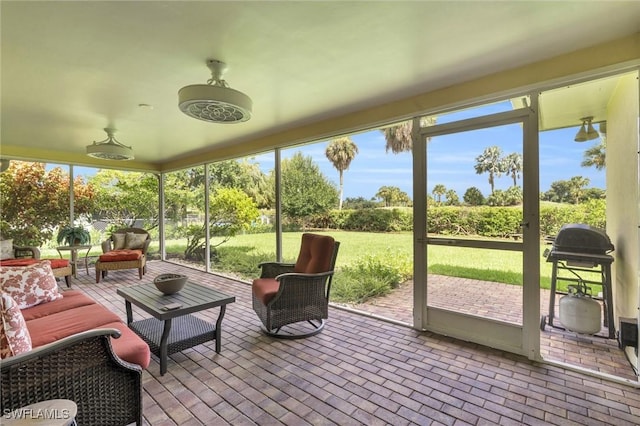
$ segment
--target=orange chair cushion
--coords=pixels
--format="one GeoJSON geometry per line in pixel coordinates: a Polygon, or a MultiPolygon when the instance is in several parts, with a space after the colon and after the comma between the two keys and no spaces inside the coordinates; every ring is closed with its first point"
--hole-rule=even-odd
{"type": "Polygon", "coordinates": [[[69,264],[69,260],[65,259],[40,259],[27,258],[23,259],[14,259],[4,260],[0,261],[0,265],[5,266],[13,266],[18,267],[27,266],[38,263],[43,260],[49,260],[51,263],[51,268],[55,269],[67,267],[69,264]]]}
{"type": "Polygon", "coordinates": [[[302,241],[300,251],[294,268],[294,272],[299,273],[308,273],[310,274],[330,271],[331,263],[335,241],[332,237],[306,233],[302,235],[302,241]]]}
{"type": "Polygon", "coordinates": [[[260,278],[254,280],[252,284],[252,290],[254,295],[266,306],[277,293],[279,289],[279,283],[276,279],[272,278],[260,278]]]}
{"type": "Polygon", "coordinates": [[[142,256],[142,250],[133,250],[123,249],[121,250],[114,250],[101,255],[98,259],[102,262],[107,262],[128,261],[139,260],[142,256]]]}

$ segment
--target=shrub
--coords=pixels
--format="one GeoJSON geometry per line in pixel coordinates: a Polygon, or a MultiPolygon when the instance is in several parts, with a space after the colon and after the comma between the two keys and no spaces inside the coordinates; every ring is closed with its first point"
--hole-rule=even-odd
{"type": "Polygon", "coordinates": [[[344,200],[343,208],[348,209],[355,209],[374,208],[380,206],[381,203],[374,200],[369,200],[362,197],[353,198],[349,197],[344,200]]]}
{"type": "Polygon", "coordinates": [[[412,229],[412,215],[410,209],[370,209],[352,210],[344,220],[343,227],[344,230],[371,232],[385,232],[404,231],[412,229]]]}
{"type": "Polygon", "coordinates": [[[334,229],[344,229],[344,225],[348,217],[355,212],[355,210],[347,209],[341,210],[333,210],[330,212],[331,222],[332,222],[330,227],[334,229]]]}
{"type": "Polygon", "coordinates": [[[332,296],[334,301],[341,302],[362,303],[371,298],[385,295],[398,285],[412,276],[412,265],[409,258],[395,255],[389,251],[383,256],[366,256],[358,260],[355,264],[346,266],[335,274],[333,283],[332,296]]]}
{"type": "Polygon", "coordinates": [[[334,277],[331,295],[332,301],[343,303],[362,303],[371,298],[388,294],[391,288],[387,282],[380,278],[373,276],[358,277],[351,273],[344,271],[337,271],[334,277]]]}
{"type": "Polygon", "coordinates": [[[481,191],[476,187],[469,187],[463,195],[463,199],[466,204],[473,206],[477,206],[485,204],[485,199],[481,191]]]}
{"type": "Polygon", "coordinates": [[[522,221],[522,211],[518,208],[480,208],[482,213],[479,219],[476,232],[479,235],[491,237],[507,237],[511,234],[520,232],[520,224],[522,221]]]}
{"type": "Polygon", "coordinates": [[[508,190],[504,191],[500,190],[495,190],[493,194],[488,197],[485,204],[492,206],[514,206],[522,203],[523,197],[522,189],[517,186],[511,186],[508,190]]]}
{"type": "Polygon", "coordinates": [[[584,223],[603,229],[606,227],[606,203],[604,199],[591,199],[586,202],[580,204],[576,212],[581,220],[575,222],[584,223]]]}
{"type": "Polygon", "coordinates": [[[568,205],[546,206],[541,207],[540,212],[540,222],[541,234],[546,235],[555,235],[563,225],[571,223],[582,223],[603,229],[606,227],[606,202],[602,199],[592,199],[578,205],[568,205]]]}
{"type": "Polygon", "coordinates": [[[211,261],[212,268],[221,272],[232,273],[246,279],[251,279],[260,276],[259,263],[275,259],[275,254],[257,253],[251,253],[254,247],[242,246],[227,246],[223,247],[211,248],[211,261]]]}
{"type": "Polygon", "coordinates": [[[462,213],[463,209],[456,207],[445,206],[443,207],[432,207],[428,209],[427,216],[427,227],[428,233],[432,233],[444,235],[458,235],[463,233],[464,226],[461,213],[462,213]]]}

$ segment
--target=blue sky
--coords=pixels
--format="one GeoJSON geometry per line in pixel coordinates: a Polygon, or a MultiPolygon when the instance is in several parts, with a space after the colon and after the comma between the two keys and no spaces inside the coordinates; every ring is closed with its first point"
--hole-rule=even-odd
{"type": "MultiPolygon", "coordinates": [[[[487,174],[478,175],[475,171],[476,158],[489,146],[496,145],[502,149],[504,155],[514,152],[522,154],[522,133],[518,124],[496,128],[484,129],[470,133],[442,136],[432,139],[428,146],[428,174],[427,181],[429,194],[435,184],[443,184],[448,189],[454,189],[461,199],[468,187],[475,186],[486,196],[490,195],[491,191],[487,174]]],[[[360,151],[344,174],[344,198],[361,196],[371,200],[381,186],[397,186],[412,197],[412,162],[410,153],[393,154],[385,152],[385,139],[379,129],[350,136],[360,151]]],[[[584,150],[599,143],[599,139],[577,144],[573,139],[579,127],[550,131],[540,133],[540,191],[547,191],[551,183],[558,180],[568,180],[574,176],[587,177],[590,181],[589,187],[605,188],[605,172],[581,166],[584,150]]],[[[339,178],[338,172],[326,158],[325,151],[328,141],[282,150],[282,158],[288,158],[299,151],[312,158],[326,176],[337,185],[339,178]]],[[[254,161],[259,162],[262,169],[266,171],[274,168],[273,152],[255,157],[254,161]]],[[[505,190],[513,184],[512,177],[503,176],[495,180],[495,188],[505,190]]],[[[461,113],[451,114],[446,121],[464,118],[470,114],[461,113]]],[[[483,112],[496,112],[494,108],[484,108],[483,112]]],[[[516,181],[522,187],[522,178],[516,181]]]]}

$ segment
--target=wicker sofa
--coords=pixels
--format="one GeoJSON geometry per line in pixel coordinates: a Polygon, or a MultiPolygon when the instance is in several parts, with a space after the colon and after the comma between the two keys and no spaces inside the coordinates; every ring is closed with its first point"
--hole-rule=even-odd
{"type": "Polygon", "coordinates": [[[148,345],[130,330],[118,316],[78,290],[61,291],[61,298],[21,310],[32,342],[33,349],[3,359],[1,365],[1,412],[8,412],[26,405],[49,399],[70,399],[78,405],[76,420],[79,425],[123,425],[133,423],[142,424],[142,371],[150,363],[150,353],[148,345]]]}
{"type": "Polygon", "coordinates": [[[127,363],[114,355],[111,341],[121,333],[114,329],[96,329],[74,335],[35,349],[30,352],[5,359],[0,365],[1,373],[1,411],[5,413],[36,402],[51,399],[69,399],[77,403],[78,411],[75,419],[78,425],[110,425],[119,426],[134,423],[142,426],[142,370],[140,366],[127,363]]]}

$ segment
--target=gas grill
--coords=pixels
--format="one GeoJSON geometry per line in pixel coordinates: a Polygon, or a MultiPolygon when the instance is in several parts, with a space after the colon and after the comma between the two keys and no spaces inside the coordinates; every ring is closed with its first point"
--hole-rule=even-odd
{"type": "Polygon", "coordinates": [[[553,327],[562,328],[553,325],[554,317],[556,287],[559,280],[589,284],[602,285],[604,320],[604,326],[608,328],[608,338],[615,339],[615,331],[613,315],[611,279],[611,265],[615,259],[609,254],[614,250],[614,246],[605,232],[598,228],[583,224],[567,224],[562,227],[557,235],[553,240],[552,248],[545,251],[546,261],[552,263],[551,291],[549,303],[549,312],[548,317],[542,317],[540,326],[543,331],[546,323],[553,327]],[[586,272],[600,272],[601,281],[585,280],[579,274],[586,272]],[[567,271],[572,275],[564,276],[558,272],[567,271]]]}

